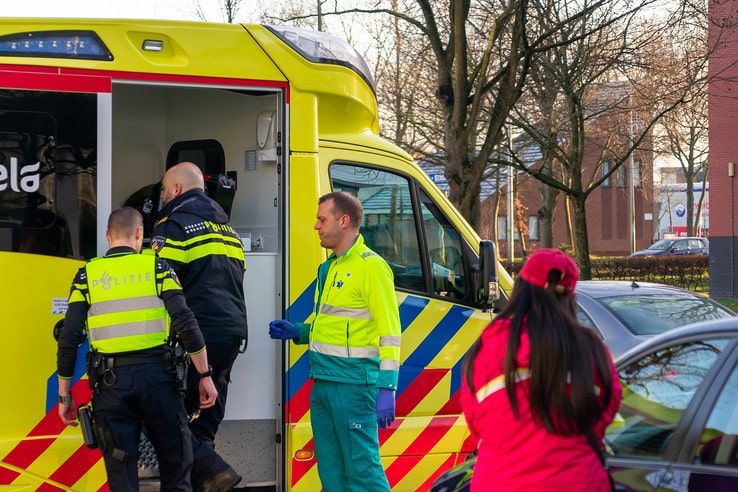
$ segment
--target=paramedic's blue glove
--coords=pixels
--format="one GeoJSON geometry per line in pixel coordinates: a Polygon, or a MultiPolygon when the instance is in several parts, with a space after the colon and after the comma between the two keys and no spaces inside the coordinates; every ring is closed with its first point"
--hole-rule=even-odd
{"type": "Polygon", "coordinates": [[[272,339],[282,339],[280,340],[297,339],[300,337],[300,330],[298,326],[286,320],[281,319],[277,320],[272,320],[269,324],[269,334],[272,339]]]}
{"type": "Polygon", "coordinates": [[[376,407],[378,423],[379,428],[384,428],[390,426],[395,419],[395,391],[387,388],[380,388],[376,403],[376,407]]]}

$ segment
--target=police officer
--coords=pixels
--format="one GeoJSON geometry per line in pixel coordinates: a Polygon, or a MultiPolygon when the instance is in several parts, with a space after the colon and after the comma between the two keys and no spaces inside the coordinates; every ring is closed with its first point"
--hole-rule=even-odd
{"type": "MultiPolygon", "coordinates": [[[[192,474],[193,486],[209,490],[229,490],[242,479],[213,449],[216,432],[224,416],[231,369],[242,345],[247,337],[247,320],[243,284],[245,265],[243,247],[237,232],[227,224],[229,219],[221,207],[204,193],[204,180],[200,167],[188,161],[172,166],[165,174],[162,181],[160,218],[154,227],[151,247],[162,258],[167,260],[179,276],[187,302],[194,314],[203,333],[208,352],[218,396],[214,406],[201,414],[190,426],[193,436],[194,465],[192,474]]],[[[197,406],[197,394],[188,390],[186,405],[189,410],[197,406]]],[[[197,383],[198,373],[190,370],[188,388],[197,383]]]]}
{"type": "Polygon", "coordinates": [[[315,228],[318,232],[322,246],[332,250],[332,255],[318,268],[315,301],[315,316],[313,322],[294,324],[285,320],[270,321],[269,334],[274,339],[291,339],[300,344],[309,343],[310,376],[314,378],[310,401],[311,419],[319,475],[324,489],[329,492],[356,491],[389,491],[389,485],[379,458],[378,427],[383,428],[391,424],[395,416],[395,391],[397,387],[400,350],[400,324],[392,271],[383,259],[366,246],[359,230],[362,218],[362,207],[358,199],[348,193],[336,192],[320,197],[315,228]]]}
{"type": "Polygon", "coordinates": [[[167,263],[151,254],[138,254],[143,240],[142,218],[134,208],[122,207],[110,213],[106,235],[110,248],[104,257],[91,260],[77,272],[72,285],[64,324],[59,338],[57,360],[59,379],[59,416],[66,425],[76,425],[77,412],[70,393],[70,382],[74,371],[77,347],[84,339],[85,324],[91,349],[87,371],[93,390],[92,402],[97,434],[104,460],[110,489],[114,491],[138,490],[137,456],[142,420],[158,457],[161,476],[161,490],[189,491],[192,453],[185,410],[173,376],[164,364],[171,328],[191,356],[194,367],[201,375],[198,388],[200,407],[207,408],[214,404],[217,394],[208,365],[203,338],[192,313],[187,306],[176,276],[167,263]]]}

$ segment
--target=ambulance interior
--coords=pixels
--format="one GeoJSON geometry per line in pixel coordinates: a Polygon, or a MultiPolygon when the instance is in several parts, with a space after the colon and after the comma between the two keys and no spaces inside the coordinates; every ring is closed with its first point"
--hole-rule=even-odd
{"type": "Polygon", "coordinates": [[[277,450],[274,445],[280,401],[280,345],[267,338],[267,322],[280,315],[281,269],[278,259],[279,191],[277,136],[280,126],[280,95],[274,92],[125,84],[114,84],[112,95],[112,208],[135,202],[144,213],[155,214],[158,203],[158,183],[167,166],[182,160],[191,160],[204,169],[210,192],[218,188],[218,201],[227,206],[232,198],[229,223],[241,234],[246,256],[245,294],[248,312],[249,335],[247,352],[238,358],[232,372],[226,416],[218,435],[218,450],[243,474],[245,482],[273,482],[276,476],[277,450]],[[212,163],[224,158],[224,175],[218,185],[218,164],[212,163]]]}

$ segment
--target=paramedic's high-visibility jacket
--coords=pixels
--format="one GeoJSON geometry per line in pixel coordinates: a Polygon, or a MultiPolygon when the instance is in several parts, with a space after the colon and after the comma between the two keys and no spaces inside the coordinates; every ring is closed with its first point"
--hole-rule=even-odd
{"type": "Polygon", "coordinates": [[[72,377],[77,347],[82,341],[85,318],[91,349],[104,354],[143,353],[163,346],[168,340],[170,328],[175,330],[186,350],[191,354],[200,352],[204,347],[204,342],[193,314],[187,307],[175,273],[164,260],[157,258],[153,253],[136,254],[132,248],[118,247],[110,250],[105,257],[93,259],[78,271],[72,285],[64,327],[59,338],[58,369],[60,377],[72,377]]]}
{"type": "Polygon", "coordinates": [[[179,276],[188,305],[195,315],[207,343],[230,341],[235,338],[247,339],[247,316],[243,284],[245,265],[243,248],[239,235],[228,223],[228,217],[218,203],[208,197],[201,190],[190,190],[167,203],[160,212],[161,218],[154,227],[151,247],[159,257],[166,259],[179,276]]]}
{"type": "Polygon", "coordinates": [[[397,389],[400,355],[400,338],[401,332],[398,308],[394,288],[393,273],[385,261],[365,245],[363,237],[359,235],[353,246],[338,258],[334,253],[319,267],[315,298],[315,317],[311,323],[300,324],[301,335],[297,343],[309,343],[310,374],[313,378],[355,384],[375,384],[379,387],[397,389]]]}

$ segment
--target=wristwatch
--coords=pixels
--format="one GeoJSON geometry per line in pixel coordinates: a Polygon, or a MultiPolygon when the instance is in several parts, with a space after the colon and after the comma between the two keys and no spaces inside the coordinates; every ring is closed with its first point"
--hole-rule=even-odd
{"type": "Polygon", "coordinates": [[[73,401],[71,393],[67,393],[66,395],[59,395],[59,403],[62,404],[70,405],[74,402],[73,401]]]}
{"type": "Polygon", "coordinates": [[[201,379],[204,378],[208,377],[212,377],[212,372],[213,370],[211,366],[209,364],[208,367],[207,371],[203,373],[199,373],[201,379]]]}

